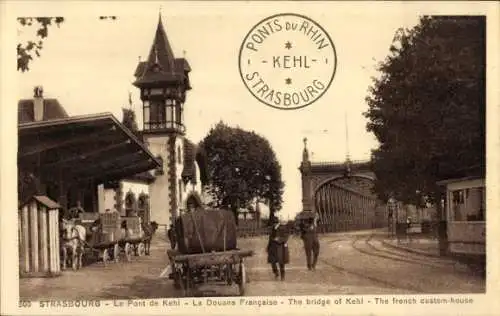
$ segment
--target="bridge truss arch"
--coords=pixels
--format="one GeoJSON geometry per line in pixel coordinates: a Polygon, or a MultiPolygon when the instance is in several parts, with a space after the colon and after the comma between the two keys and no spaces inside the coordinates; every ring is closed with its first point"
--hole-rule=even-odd
{"type": "Polygon", "coordinates": [[[343,163],[335,162],[313,162],[309,161],[307,149],[304,147],[303,160],[299,168],[302,180],[302,210],[315,210],[319,216],[319,232],[338,232],[387,227],[387,206],[377,198],[373,191],[375,180],[375,175],[371,169],[370,161],[347,161],[343,163]]]}
{"type": "Polygon", "coordinates": [[[321,232],[337,232],[368,229],[383,227],[385,223],[384,207],[371,192],[374,184],[374,179],[366,175],[355,175],[351,176],[334,176],[321,182],[314,188],[313,195],[313,209],[319,214],[318,227],[321,232]]]}

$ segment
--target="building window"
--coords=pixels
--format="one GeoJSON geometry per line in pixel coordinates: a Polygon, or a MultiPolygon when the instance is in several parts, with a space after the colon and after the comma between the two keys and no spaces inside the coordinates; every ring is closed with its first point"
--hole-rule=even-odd
{"type": "Polygon", "coordinates": [[[128,191],[125,198],[125,215],[128,216],[134,216],[137,212],[137,207],[135,194],[131,191],[128,191]]]}
{"type": "Polygon", "coordinates": [[[452,191],[450,194],[451,210],[451,221],[485,221],[485,209],[486,211],[485,202],[485,187],[477,187],[475,188],[471,188],[452,191]]]}
{"type": "Polygon", "coordinates": [[[176,114],[176,123],[178,124],[182,124],[182,109],[180,104],[178,104],[175,106],[176,114]]]}
{"type": "Polygon", "coordinates": [[[145,129],[149,129],[150,125],[149,126],[150,118],[150,106],[149,101],[144,101],[143,106],[143,112],[144,124],[143,124],[145,129]]]}
{"type": "Polygon", "coordinates": [[[164,127],[165,123],[166,116],[165,109],[165,105],[161,102],[155,102],[150,104],[150,115],[149,128],[152,129],[160,128],[164,127]]]}
{"type": "Polygon", "coordinates": [[[178,146],[178,147],[177,151],[178,150],[177,154],[178,156],[178,163],[181,164],[182,162],[182,157],[181,146],[178,146]]]}
{"type": "Polygon", "coordinates": [[[181,205],[182,201],[182,181],[180,178],[178,181],[179,198],[179,205],[181,205]]]}

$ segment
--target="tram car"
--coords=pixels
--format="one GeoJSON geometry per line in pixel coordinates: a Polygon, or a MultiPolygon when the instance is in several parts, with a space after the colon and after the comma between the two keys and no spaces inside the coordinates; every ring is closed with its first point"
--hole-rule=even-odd
{"type": "Polygon", "coordinates": [[[486,190],[485,179],[480,177],[467,177],[469,178],[451,179],[438,182],[438,185],[444,186],[446,190],[445,206],[447,225],[448,253],[459,258],[466,259],[478,259],[481,264],[485,265],[486,243],[486,190]]]}

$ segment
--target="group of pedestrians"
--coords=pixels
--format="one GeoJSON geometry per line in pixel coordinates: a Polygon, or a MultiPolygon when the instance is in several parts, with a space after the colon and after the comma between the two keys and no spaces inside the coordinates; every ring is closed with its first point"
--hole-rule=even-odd
{"type": "MultiPolygon", "coordinates": [[[[286,271],[284,266],[290,262],[290,256],[288,246],[288,241],[290,230],[286,225],[280,223],[278,219],[274,217],[271,221],[271,229],[267,246],[268,262],[271,266],[276,279],[280,279],[284,282],[286,271]]],[[[313,271],[315,270],[319,254],[320,246],[317,231],[317,218],[310,218],[301,222],[299,227],[300,231],[300,236],[303,242],[307,266],[308,270],[313,271]]]]}

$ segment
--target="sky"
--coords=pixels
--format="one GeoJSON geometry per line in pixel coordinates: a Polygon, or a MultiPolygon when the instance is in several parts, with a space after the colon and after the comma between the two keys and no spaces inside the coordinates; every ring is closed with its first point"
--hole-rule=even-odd
{"type": "MultiPolygon", "coordinates": [[[[121,107],[128,107],[128,96],[132,93],[133,106],[137,113],[139,126],[142,126],[142,108],[138,89],[132,85],[134,72],[140,57],[144,60],[149,52],[157,25],[160,10],[167,35],[176,57],[186,57],[192,69],[190,78],[193,89],[189,91],[185,105],[185,123],[187,127],[187,138],[198,143],[220,119],[232,126],[239,126],[247,130],[253,130],[269,140],[281,165],[285,189],[282,216],[287,217],[301,211],[301,180],[298,168],[302,157],[303,138],[307,137],[312,161],[330,161],[343,162],[346,155],[346,116],[349,135],[349,148],[351,160],[369,159],[371,149],[377,148],[376,138],[366,131],[366,120],[362,115],[368,108],[365,101],[372,76],[377,76],[376,64],[387,56],[396,30],[401,27],[413,27],[418,21],[417,11],[400,4],[389,6],[380,5],[377,10],[369,6],[345,5],[341,3],[295,3],[273,4],[261,2],[253,3],[143,2],[101,3],[107,5],[97,6],[94,2],[69,4],[58,2],[58,6],[44,7],[49,14],[64,16],[66,20],[60,27],[51,27],[40,57],[33,60],[28,73],[17,73],[18,98],[32,98],[34,85],[43,85],[45,98],[57,98],[71,116],[111,111],[120,121],[122,116],[121,107]],[[306,15],[321,25],[329,34],[336,48],[337,58],[337,70],[330,88],[318,101],[300,110],[285,111],[269,107],[255,99],[243,84],[238,68],[238,53],[243,40],[252,27],[267,16],[284,12],[293,12],[306,15]],[[117,20],[98,20],[100,15],[116,15],[117,20]]],[[[35,30],[31,28],[19,28],[17,34],[20,41],[34,38],[35,30]]],[[[25,12],[30,12],[27,4],[25,12]]]]}

